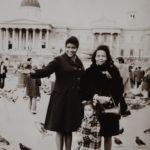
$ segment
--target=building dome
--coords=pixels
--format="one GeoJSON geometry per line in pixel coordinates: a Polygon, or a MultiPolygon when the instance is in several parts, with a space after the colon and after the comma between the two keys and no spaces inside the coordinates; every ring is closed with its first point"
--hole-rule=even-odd
{"type": "Polygon", "coordinates": [[[40,8],[40,2],[39,4],[38,0],[22,0],[21,5],[22,6],[27,6],[36,7],[40,8]]]}

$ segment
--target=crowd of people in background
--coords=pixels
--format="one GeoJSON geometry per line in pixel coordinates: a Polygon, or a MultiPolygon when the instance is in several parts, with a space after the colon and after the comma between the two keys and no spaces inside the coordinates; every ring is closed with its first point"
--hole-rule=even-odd
{"type": "MultiPolygon", "coordinates": [[[[92,150],[100,148],[101,140],[101,136],[104,137],[104,150],[111,150],[112,145],[111,140],[112,136],[120,134],[120,129],[117,130],[108,120],[103,124],[101,124],[101,119],[96,116],[95,105],[93,99],[100,100],[101,96],[108,97],[111,95],[114,101],[116,106],[120,105],[121,115],[130,115],[130,112],[124,98],[138,96],[144,99],[150,99],[150,68],[145,69],[141,66],[134,63],[128,64],[123,57],[112,58],[109,49],[106,45],[100,45],[94,52],[91,59],[91,65],[87,68],[85,68],[80,59],[76,54],[79,47],[79,40],[73,36],[66,40],[65,47],[65,52],[54,58],[47,66],[34,64],[32,57],[27,57],[25,61],[18,63],[14,69],[14,73],[18,78],[17,89],[23,89],[24,94],[23,97],[29,99],[29,112],[35,116],[37,113],[37,102],[41,97],[40,85],[41,87],[43,85],[45,80],[51,80],[51,74],[55,73],[56,77],[56,81],[48,82],[46,81],[48,85],[51,84],[50,101],[44,123],[41,123],[43,132],[47,132],[47,130],[56,131],[56,140],[57,150],[62,150],[65,143],[66,150],[71,150],[72,140],[72,132],[76,131],[78,130],[81,136],[78,142],[78,146],[82,149],[88,149],[92,150]],[[96,126],[96,132],[94,129],[94,133],[91,133],[94,127],[96,126]],[[91,141],[96,145],[89,144],[91,141]],[[44,80],[40,78],[48,77],[44,80]],[[91,125],[93,122],[95,126],[91,125]],[[91,111],[90,116],[88,113],[91,111]],[[82,105],[84,105],[84,110],[82,106],[82,105]]],[[[0,58],[0,87],[2,91],[5,87],[5,80],[9,71],[10,60],[7,58],[0,58]]],[[[107,109],[106,105],[103,109],[107,109]]]]}

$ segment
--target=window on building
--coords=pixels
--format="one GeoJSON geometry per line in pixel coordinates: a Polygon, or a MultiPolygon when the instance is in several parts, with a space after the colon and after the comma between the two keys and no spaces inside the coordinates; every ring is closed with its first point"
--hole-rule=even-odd
{"type": "Polygon", "coordinates": [[[103,36],[103,40],[104,44],[106,41],[107,43],[108,35],[104,33],[102,36],[103,36]]]}
{"type": "Polygon", "coordinates": [[[114,33],[113,36],[113,41],[116,41],[117,39],[118,34],[116,33],[114,33]]]}
{"type": "Polygon", "coordinates": [[[124,50],[122,49],[121,48],[120,55],[121,56],[123,57],[124,55],[124,50]]]}
{"type": "Polygon", "coordinates": [[[46,34],[46,30],[42,30],[42,39],[45,39],[46,34]]]}
{"type": "Polygon", "coordinates": [[[42,45],[42,49],[45,49],[46,47],[46,42],[43,42],[42,45]]]}
{"type": "Polygon", "coordinates": [[[133,54],[133,49],[131,49],[130,52],[130,57],[134,57],[133,56],[134,52],[133,54]]]}
{"type": "Polygon", "coordinates": [[[95,39],[98,40],[99,38],[99,33],[95,33],[95,39]]]}

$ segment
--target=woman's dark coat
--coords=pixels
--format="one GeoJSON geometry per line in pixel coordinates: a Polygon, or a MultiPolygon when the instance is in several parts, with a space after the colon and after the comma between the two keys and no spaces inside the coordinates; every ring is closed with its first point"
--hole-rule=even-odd
{"type": "Polygon", "coordinates": [[[37,70],[35,74],[31,74],[32,77],[40,78],[44,77],[49,76],[53,73],[55,73],[56,77],[55,86],[54,84],[54,89],[51,95],[49,104],[46,117],[45,124],[45,129],[46,129],[59,132],[69,132],[76,131],[77,129],[80,125],[82,117],[82,108],[80,98],[80,86],[79,88],[80,83],[80,79],[84,71],[83,65],[79,58],[77,57],[76,56],[76,61],[74,62],[65,54],[62,55],[57,57],[51,62],[43,69],[39,70],[37,70]]]}
{"type": "Polygon", "coordinates": [[[122,96],[124,89],[122,79],[118,70],[114,64],[98,66],[93,64],[88,68],[87,68],[83,77],[81,81],[81,86],[82,100],[88,100],[93,99],[94,94],[98,94],[100,96],[112,96],[112,97],[115,102],[117,106],[120,101],[123,107],[121,108],[125,110],[127,106],[126,105],[122,96]],[[108,71],[111,76],[111,79],[107,78],[106,74],[105,76],[105,71],[108,71]]]}

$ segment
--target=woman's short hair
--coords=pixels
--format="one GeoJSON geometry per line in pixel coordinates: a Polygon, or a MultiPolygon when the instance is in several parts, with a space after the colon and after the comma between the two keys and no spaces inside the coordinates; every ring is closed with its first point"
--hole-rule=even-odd
{"type": "Polygon", "coordinates": [[[107,61],[105,62],[112,63],[113,63],[112,56],[111,58],[109,47],[106,45],[101,45],[97,47],[92,56],[92,60],[91,58],[93,64],[96,64],[96,60],[95,59],[97,52],[97,51],[101,50],[105,52],[106,53],[107,61]]]}
{"type": "Polygon", "coordinates": [[[68,43],[70,43],[76,46],[77,49],[79,46],[79,40],[76,38],[78,37],[72,36],[68,38],[65,43],[65,47],[68,43]]]}

